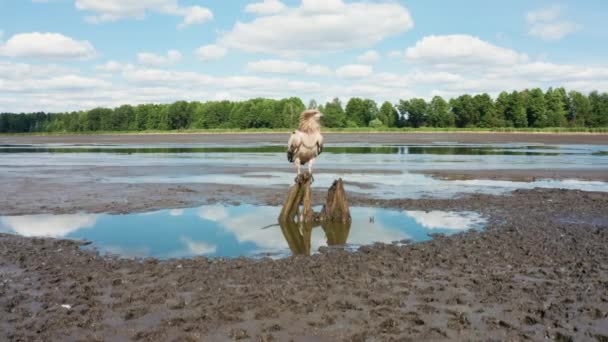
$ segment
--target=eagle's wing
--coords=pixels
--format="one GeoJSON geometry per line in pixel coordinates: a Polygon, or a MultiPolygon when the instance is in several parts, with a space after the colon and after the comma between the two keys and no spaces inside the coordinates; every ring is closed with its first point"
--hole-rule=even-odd
{"type": "Polygon", "coordinates": [[[319,132],[317,142],[317,155],[320,155],[322,153],[323,149],[323,137],[319,132]]]}
{"type": "Polygon", "coordinates": [[[295,156],[299,149],[301,145],[302,141],[301,133],[298,131],[294,131],[291,135],[288,141],[287,148],[287,158],[289,162],[293,162],[295,160],[295,156]]]}

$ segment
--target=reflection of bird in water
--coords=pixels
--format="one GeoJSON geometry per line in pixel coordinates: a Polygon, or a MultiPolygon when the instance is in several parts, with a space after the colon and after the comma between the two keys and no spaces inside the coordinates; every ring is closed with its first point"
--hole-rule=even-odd
{"type": "Polygon", "coordinates": [[[279,223],[282,232],[288,244],[290,249],[294,255],[311,255],[311,244],[312,230],[320,225],[325,233],[328,246],[345,245],[350,231],[350,223],[306,222],[295,222],[290,220],[288,221],[279,223]]]}
{"type": "Polygon", "coordinates": [[[369,222],[372,223],[376,222],[375,221],[375,217],[374,216],[370,216],[369,218],[369,222]]]}

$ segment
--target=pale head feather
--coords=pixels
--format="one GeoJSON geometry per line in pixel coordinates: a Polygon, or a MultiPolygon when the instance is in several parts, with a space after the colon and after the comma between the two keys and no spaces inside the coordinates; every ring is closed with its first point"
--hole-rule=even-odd
{"type": "Polygon", "coordinates": [[[322,115],[322,113],[316,109],[309,109],[302,112],[300,116],[300,122],[298,130],[302,132],[310,134],[315,133],[320,131],[320,125],[319,121],[322,115]]]}

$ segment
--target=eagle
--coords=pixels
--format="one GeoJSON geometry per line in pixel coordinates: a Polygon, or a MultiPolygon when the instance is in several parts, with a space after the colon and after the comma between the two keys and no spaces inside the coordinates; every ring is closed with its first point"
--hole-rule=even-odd
{"type": "Polygon", "coordinates": [[[320,155],[323,149],[323,138],[320,131],[320,120],[323,115],[321,112],[315,109],[310,109],[302,112],[300,116],[300,121],[298,129],[293,131],[288,141],[287,152],[287,158],[289,162],[294,163],[298,176],[300,173],[300,167],[308,162],[308,171],[312,176],[312,167],[316,157],[320,155]]]}

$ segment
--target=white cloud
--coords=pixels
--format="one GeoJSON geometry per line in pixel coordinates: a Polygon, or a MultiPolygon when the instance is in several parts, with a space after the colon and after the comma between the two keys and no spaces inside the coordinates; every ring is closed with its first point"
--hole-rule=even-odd
{"type": "Polygon", "coordinates": [[[541,39],[550,41],[555,40],[559,40],[569,34],[581,30],[582,26],[576,23],[564,20],[561,20],[562,7],[558,6],[549,7],[528,12],[526,16],[528,24],[528,34],[541,39]]]}
{"type": "Polygon", "coordinates": [[[389,51],[387,55],[390,58],[399,58],[403,56],[403,52],[399,50],[391,50],[393,51],[389,51]]]}
{"type": "Polygon", "coordinates": [[[180,61],[182,56],[180,52],[175,50],[169,50],[165,56],[152,53],[143,52],[137,54],[138,63],[148,66],[157,66],[172,65],[180,61]]]}
{"type": "Polygon", "coordinates": [[[366,77],[371,76],[373,72],[373,68],[368,65],[355,64],[351,64],[340,67],[336,70],[336,75],[341,78],[352,78],[350,79],[358,78],[362,78],[366,77]]]}
{"type": "Polygon", "coordinates": [[[195,53],[201,61],[206,61],[217,60],[223,58],[227,53],[227,49],[223,47],[213,44],[202,46],[195,51],[195,53]]]}
{"type": "Polygon", "coordinates": [[[253,13],[261,15],[265,15],[274,14],[281,12],[287,8],[280,0],[263,0],[262,2],[252,3],[247,5],[245,9],[246,12],[253,13]]]}
{"type": "Polygon", "coordinates": [[[185,244],[187,248],[190,255],[198,255],[211,254],[215,253],[217,249],[216,245],[209,244],[205,242],[193,240],[187,237],[180,237],[180,241],[185,244]]]}
{"type": "Polygon", "coordinates": [[[279,60],[273,59],[271,60],[262,60],[248,63],[247,68],[249,71],[265,73],[288,74],[301,74],[317,76],[333,74],[332,72],[328,67],[321,65],[313,65],[299,61],[279,60]]]}
{"type": "Polygon", "coordinates": [[[169,214],[172,216],[179,216],[183,215],[184,211],[183,209],[173,209],[169,211],[169,214]]]}
{"type": "Polygon", "coordinates": [[[435,211],[431,211],[427,212],[423,211],[405,211],[404,213],[415,220],[419,224],[429,229],[444,229],[463,230],[472,228],[484,223],[486,221],[479,214],[472,212],[466,213],[435,211]]]}
{"type": "Polygon", "coordinates": [[[110,60],[103,64],[94,66],[96,67],[94,68],[99,71],[103,71],[112,73],[121,71],[135,67],[131,64],[125,64],[112,60],[110,60]]]}
{"type": "Polygon", "coordinates": [[[512,50],[496,46],[471,35],[447,35],[439,36],[431,35],[419,40],[415,45],[406,50],[406,57],[409,61],[441,66],[462,65],[472,66],[483,65],[508,65],[528,60],[527,55],[518,53],[512,50]]]}
{"type": "Polygon", "coordinates": [[[205,206],[200,209],[198,213],[198,216],[203,219],[211,221],[219,221],[223,220],[228,217],[228,213],[225,207],[220,205],[213,205],[211,206],[205,206]]]}
{"type": "Polygon", "coordinates": [[[14,35],[4,43],[0,45],[0,55],[12,57],[54,58],[71,59],[84,59],[93,57],[96,53],[95,49],[90,42],[85,40],[79,41],[58,33],[49,33],[34,32],[30,33],[23,33],[14,35]]]}
{"type": "Polygon", "coordinates": [[[364,53],[358,56],[357,60],[362,63],[374,63],[380,60],[380,55],[374,50],[369,50],[364,53]]]}
{"type": "Polygon", "coordinates": [[[286,9],[282,13],[270,16],[263,16],[246,23],[237,22],[231,30],[223,35],[220,39],[222,45],[250,52],[259,52],[290,56],[320,52],[324,53],[370,46],[386,38],[406,31],[413,27],[413,21],[408,10],[399,4],[394,2],[373,3],[367,2],[344,3],[340,0],[325,1],[311,0],[304,0],[299,7],[286,9]],[[371,18],[383,18],[371,24],[371,18]]]}
{"type": "Polygon", "coordinates": [[[83,228],[89,228],[94,226],[98,215],[88,214],[74,214],[72,215],[40,215],[18,216],[11,216],[0,218],[0,223],[20,235],[31,237],[35,236],[40,237],[64,237],[69,234],[83,228]]]}
{"type": "Polygon", "coordinates": [[[189,25],[196,24],[200,24],[213,19],[213,13],[207,8],[199,6],[193,6],[177,11],[183,14],[184,18],[182,23],[178,24],[177,28],[181,29],[189,25]]]}
{"type": "Polygon", "coordinates": [[[135,1],[113,0],[76,0],[75,5],[77,9],[97,13],[94,15],[85,17],[85,20],[90,23],[99,23],[119,20],[129,18],[143,19],[148,11],[152,11],[160,13],[184,17],[183,21],[177,25],[178,29],[193,24],[202,23],[212,19],[214,14],[207,8],[199,6],[180,7],[177,0],[141,0],[135,1]]]}

